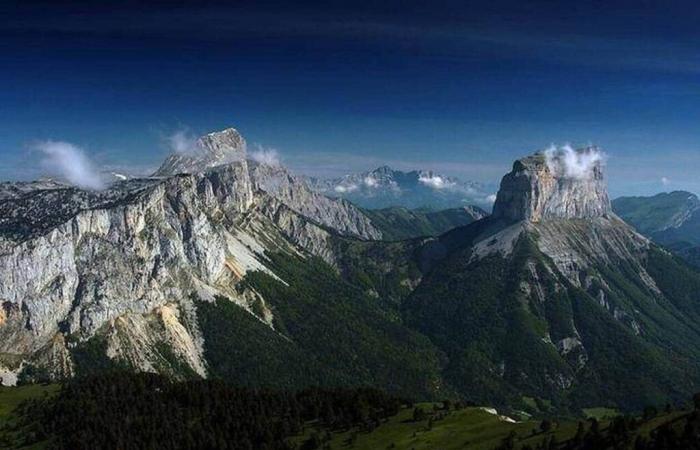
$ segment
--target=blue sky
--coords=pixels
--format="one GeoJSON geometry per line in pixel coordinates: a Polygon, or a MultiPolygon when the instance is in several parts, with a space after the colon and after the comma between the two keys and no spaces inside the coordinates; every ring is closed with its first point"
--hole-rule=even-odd
{"type": "Polygon", "coordinates": [[[402,168],[430,168],[467,179],[496,183],[515,158],[553,143],[596,144],[607,150],[612,195],[653,193],[676,188],[700,192],[700,27],[700,5],[694,2],[522,2],[388,2],[372,7],[360,3],[238,2],[150,2],[147,7],[126,0],[107,7],[74,2],[68,7],[51,2],[3,2],[0,11],[0,179],[29,179],[45,170],[31,144],[45,139],[64,140],[83,148],[97,165],[147,172],[165,156],[164,136],[184,128],[196,134],[234,125],[251,142],[276,149],[286,163],[298,171],[318,175],[336,175],[386,164],[402,168]]]}

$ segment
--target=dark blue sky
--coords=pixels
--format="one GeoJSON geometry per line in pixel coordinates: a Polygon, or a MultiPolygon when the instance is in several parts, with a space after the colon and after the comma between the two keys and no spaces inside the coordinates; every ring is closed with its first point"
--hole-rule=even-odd
{"type": "Polygon", "coordinates": [[[0,5],[0,179],[34,178],[41,170],[31,142],[48,139],[68,141],[85,149],[97,164],[146,170],[164,158],[163,137],[183,127],[196,134],[234,125],[252,142],[277,149],[287,164],[306,173],[335,175],[388,163],[399,168],[432,168],[467,179],[496,182],[515,158],[553,143],[598,144],[608,152],[612,194],[645,193],[682,188],[700,192],[700,5],[696,2],[498,2],[387,2],[374,7],[347,2],[304,3],[226,2],[175,3],[115,1],[108,7],[87,4],[27,1],[0,5]]]}

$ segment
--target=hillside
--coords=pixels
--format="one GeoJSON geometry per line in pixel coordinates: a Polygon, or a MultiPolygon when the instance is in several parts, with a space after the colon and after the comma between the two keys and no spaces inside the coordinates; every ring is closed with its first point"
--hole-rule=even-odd
{"type": "Polygon", "coordinates": [[[620,416],[613,412],[608,415],[573,418],[550,416],[543,420],[503,416],[492,408],[465,405],[458,402],[414,403],[370,389],[346,389],[289,391],[236,388],[221,382],[203,380],[177,383],[153,374],[118,373],[75,380],[63,385],[0,387],[0,440],[0,447],[8,449],[49,448],[78,450],[82,449],[143,448],[144,441],[152,449],[180,449],[211,448],[241,450],[262,448],[277,450],[336,448],[418,450],[439,449],[520,450],[548,449],[589,450],[627,449],[644,450],[658,449],[675,450],[696,448],[700,443],[696,430],[700,424],[697,411],[686,405],[680,409],[650,406],[636,416],[620,416]]]}
{"type": "Polygon", "coordinates": [[[700,262],[697,255],[700,251],[700,201],[695,194],[683,191],[675,191],[670,193],[662,193],[649,197],[623,197],[613,200],[613,207],[615,212],[649,238],[673,251],[690,263],[697,266],[700,262]]]}
{"type": "Polygon", "coordinates": [[[691,394],[700,381],[700,367],[696,361],[700,353],[700,333],[696,325],[700,315],[700,276],[663,250],[650,243],[612,213],[600,167],[593,167],[585,179],[560,176],[542,154],[516,161],[512,172],[504,177],[493,216],[444,235],[432,246],[448,256],[437,262],[402,305],[406,323],[429,337],[449,357],[444,373],[445,379],[475,402],[533,411],[523,397],[531,397],[546,408],[576,411],[579,407],[606,406],[635,411],[647,404],[679,401],[691,394]]]}
{"type": "Polygon", "coordinates": [[[371,219],[373,225],[382,232],[382,240],[402,240],[425,236],[437,236],[457,227],[469,224],[486,216],[486,212],[475,206],[457,208],[435,211],[397,207],[371,210],[364,210],[365,214],[371,219]]]}
{"type": "MultiPolygon", "coordinates": [[[[666,230],[683,228],[687,225],[694,214],[700,207],[700,200],[693,194],[683,191],[676,191],[668,193],[662,193],[649,197],[620,197],[612,201],[613,211],[642,233],[649,235],[662,232],[666,230]]],[[[700,237],[691,235],[691,239],[697,239],[700,243],[700,237]]]]}

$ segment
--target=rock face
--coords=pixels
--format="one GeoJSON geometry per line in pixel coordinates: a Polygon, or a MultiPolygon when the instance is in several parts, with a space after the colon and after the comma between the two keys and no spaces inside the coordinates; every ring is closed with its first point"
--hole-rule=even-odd
{"type": "Polygon", "coordinates": [[[176,153],[168,157],[153,176],[164,177],[180,174],[193,174],[200,173],[224,164],[239,163],[250,173],[246,181],[250,183],[250,190],[261,190],[276,198],[297,212],[343,234],[366,239],[381,239],[381,233],[360,210],[348,202],[336,199],[331,199],[310,189],[305,179],[293,175],[283,166],[276,164],[263,164],[247,159],[246,142],[237,130],[230,128],[222,131],[210,133],[198,139],[193,148],[183,153],[176,153]]]}
{"type": "Polygon", "coordinates": [[[285,168],[279,165],[268,165],[250,161],[251,178],[255,188],[264,191],[299,213],[315,220],[319,223],[347,235],[359,237],[365,239],[381,239],[382,233],[372,224],[370,219],[352,204],[342,199],[333,199],[311,190],[304,178],[293,175],[285,168]]]}
{"type": "MultiPolygon", "coordinates": [[[[507,228],[495,227],[492,232],[475,243],[473,259],[496,253],[508,256],[523,235],[536,235],[538,248],[555,263],[559,271],[575,285],[581,286],[587,268],[602,264],[606,265],[623,260],[634,266],[642,276],[646,273],[643,267],[643,255],[651,243],[635,231],[613,213],[607,189],[600,152],[595,146],[581,149],[550,150],[519,159],[514,163],[512,171],[503,177],[492,216],[494,222],[507,224],[507,228]]],[[[651,281],[650,289],[656,289],[651,281]]]]}
{"type": "Polygon", "coordinates": [[[224,164],[245,160],[246,156],[246,141],[238,131],[233,128],[229,128],[224,130],[210,133],[199,138],[191,148],[185,148],[169,156],[153,176],[170,176],[178,174],[203,172],[208,169],[224,164]]]}
{"type": "Polygon", "coordinates": [[[661,398],[674,398],[682,389],[685,378],[700,381],[700,366],[692,356],[700,352],[700,329],[691,317],[700,317],[700,297],[693,286],[700,287],[700,277],[633,229],[611,211],[599,154],[595,148],[555,153],[541,153],[518,160],[503,179],[492,216],[443,235],[422,252],[426,255],[442,255],[405,302],[406,322],[430,337],[447,354],[454,376],[447,380],[483,399],[501,398],[513,408],[522,395],[592,404],[610,400],[630,408],[642,407],[652,391],[661,398]],[[508,398],[508,392],[517,392],[515,398],[508,398]]]}
{"type": "Polygon", "coordinates": [[[0,184],[0,369],[7,381],[28,365],[45,367],[54,377],[70,376],[74,371],[69,350],[95,336],[102,336],[111,359],[124,360],[141,370],[169,372],[181,363],[203,377],[207,374],[202,352],[202,342],[191,297],[193,293],[206,301],[218,296],[229,298],[272,327],[272,315],[263,298],[237,285],[248,271],[263,271],[274,277],[264,253],[274,251],[320,256],[333,265],[335,257],[329,243],[332,235],[345,235],[364,239],[382,236],[364,215],[346,201],[330,199],[313,192],[283,169],[251,164],[245,157],[245,141],[234,129],[206,135],[198,140],[201,155],[172,155],[158,171],[158,177],[119,181],[104,191],[85,191],[57,182],[9,183],[0,184]],[[154,349],[165,344],[179,362],[173,363],[154,349]]]}
{"type": "MultiPolygon", "coordinates": [[[[567,173],[566,160],[556,155],[548,157],[544,152],[515,161],[512,171],[503,178],[493,211],[494,217],[515,221],[524,220],[536,222],[552,218],[569,219],[577,218],[587,219],[612,215],[612,210],[605,183],[602,164],[599,160],[591,162],[589,167],[585,167],[573,174],[567,173]]],[[[594,148],[583,148],[575,151],[576,156],[582,157],[598,150],[594,148]]]]}

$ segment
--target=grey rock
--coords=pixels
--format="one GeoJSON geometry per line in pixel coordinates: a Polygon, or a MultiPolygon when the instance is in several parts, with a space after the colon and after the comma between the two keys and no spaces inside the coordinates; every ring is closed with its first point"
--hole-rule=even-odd
{"type": "MultiPolygon", "coordinates": [[[[572,177],[557,173],[548,162],[543,152],[515,161],[511,172],[503,177],[493,211],[493,217],[516,221],[525,220],[536,222],[552,218],[569,219],[588,219],[612,215],[612,210],[605,183],[602,164],[597,161],[591,168],[590,173],[583,177],[572,177]]],[[[587,147],[576,152],[585,152],[596,151],[587,147]]]]}
{"type": "Polygon", "coordinates": [[[193,148],[184,149],[178,153],[174,153],[168,157],[154,174],[154,176],[170,176],[178,174],[202,172],[217,166],[243,160],[246,156],[246,141],[236,129],[229,128],[224,130],[210,133],[201,137],[194,143],[193,148]]]}
{"type": "Polygon", "coordinates": [[[330,239],[337,234],[365,238],[380,237],[364,214],[347,202],[322,196],[282,168],[253,165],[245,158],[245,140],[233,129],[203,136],[198,142],[202,154],[170,156],[153,178],[123,180],[102,191],[86,191],[64,184],[46,180],[33,183],[3,183],[0,187],[0,370],[3,379],[13,380],[27,363],[44,367],[57,378],[73,375],[74,369],[69,349],[98,334],[106,339],[108,357],[128,362],[137,369],[178,375],[175,368],[155,348],[164,343],[180,361],[202,377],[207,375],[193,297],[210,302],[217,296],[228,298],[272,328],[274,314],[260,295],[238,284],[248,271],[263,271],[278,278],[268,267],[267,251],[319,256],[332,264],[336,261],[330,239]]]}

